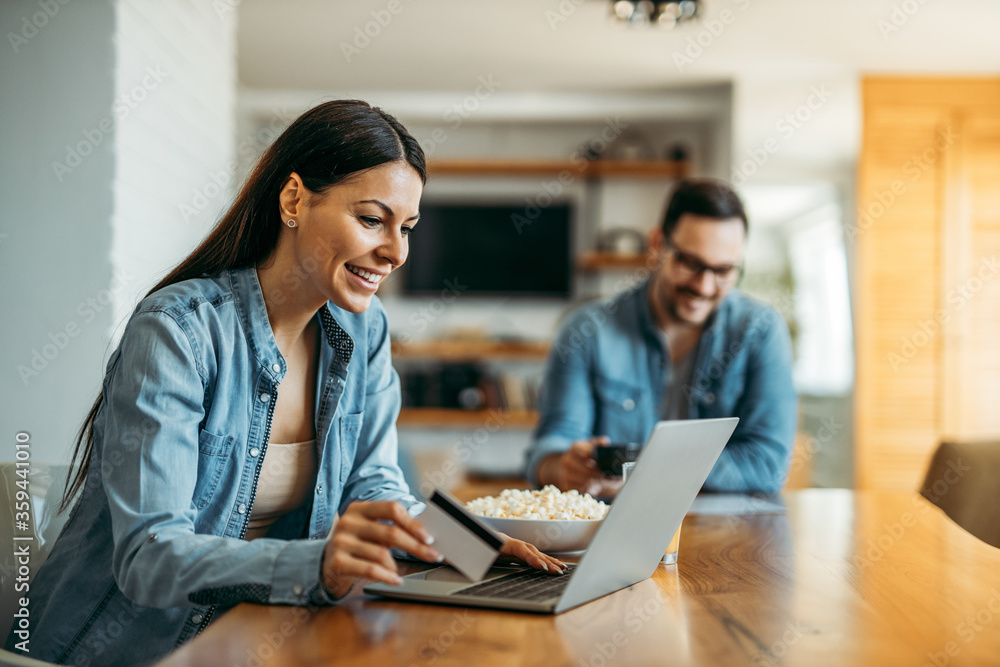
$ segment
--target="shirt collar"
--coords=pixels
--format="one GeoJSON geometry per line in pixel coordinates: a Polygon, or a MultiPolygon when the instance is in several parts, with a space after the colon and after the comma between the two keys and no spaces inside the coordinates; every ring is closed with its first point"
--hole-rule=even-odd
{"type": "MultiPolygon", "coordinates": [[[[228,273],[238,312],[254,353],[262,364],[269,367],[278,362],[281,356],[274,338],[267,314],[265,302],[256,269],[252,266],[239,269],[230,269],[228,273]]],[[[354,341],[335,319],[330,309],[330,304],[326,303],[318,312],[325,341],[347,366],[353,353],[354,341]]]]}

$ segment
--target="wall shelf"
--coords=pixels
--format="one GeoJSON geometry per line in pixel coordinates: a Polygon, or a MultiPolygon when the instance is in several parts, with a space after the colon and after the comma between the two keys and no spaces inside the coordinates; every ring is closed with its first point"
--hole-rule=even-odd
{"type": "Polygon", "coordinates": [[[499,422],[502,428],[509,427],[531,428],[537,423],[537,412],[533,410],[506,411],[494,409],[476,410],[469,410],[442,408],[403,408],[396,423],[400,426],[421,428],[453,428],[472,429],[499,422]]]}
{"type": "Polygon", "coordinates": [[[429,160],[428,167],[429,176],[556,176],[565,171],[573,175],[582,175],[586,177],[622,177],[681,178],[687,175],[689,170],[689,163],[685,161],[651,161],[605,160],[574,161],[566,160],[492,160],[470,159],[429,160]]]}
{"type": "Polygon", "coordinates": [[[648,257],[646,253],[625,254],[621,253],[599,252],[587,252],[580,255],[577,260],[577,269],[583,271],[591,271],[614,270],[647,268],[648,257]]]}
{"type": "MultiPolygon", "coordinates": [[[[562,160],[500,159],[470,159],[429,160],[427,166],[430,177],[460,177],[477,178],[534,177],[584,180],[583,186],[593,194],[591,201],[603,191],[599,179],[648,179],[665,183],[689,175],[691,165],[689,161],[584,159],[562,160]]],[[[500,360],[544,363],[550,349],[550,342],[515,342],[469,339],[393,342],[392,350],[394,362],[421,362],[464,363],[500,360]]],[[[471,430],[500,421],[501,428],[530,429],[536,425],[539,416],[535,410],[489,408],[481,410],[468,410],[434,407],[412,407],[402,409],[397,423],[401,428],[424,429],[460,429],[471,430]]],[[[647,254],[592,253],[579,255],[574,267],[578,272],[633,271],[647,267],[647,254]]],[[[500,403],[519,407],[531,405],[531,400],[510,400],[502,379],[498,378],[500,403]]]]}
{"type": "Polygon", "coordinates": [[[419,342],[393,342],[392,347],[393,359],[446,361],[453,362],[465,362],[497,359],[514,360],[544,360],[548,353],[549,342],[527,342],[476,340],[432,340],[419,342]]]}

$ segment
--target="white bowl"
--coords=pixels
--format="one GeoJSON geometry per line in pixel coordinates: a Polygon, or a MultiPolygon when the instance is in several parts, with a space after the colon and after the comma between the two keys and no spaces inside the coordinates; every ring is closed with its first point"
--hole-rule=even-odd
{"type": "Polygon", "coordinates": [[[513,538],[528,542],[544,552],[572,552],[586,549],[603,520],[546,520],[481,517],[490,527],[513,538]]]}

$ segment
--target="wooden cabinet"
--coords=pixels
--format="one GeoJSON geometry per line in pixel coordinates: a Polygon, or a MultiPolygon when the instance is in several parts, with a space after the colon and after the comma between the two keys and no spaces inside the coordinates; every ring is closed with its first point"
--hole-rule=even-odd
{"type": "MultiPolygon", "coordinates": [[[[489,363],[497,361],[530,362],[542,363],[548,354],[549,346],[546,342],[457,339],[399,343],[393,343],[392,350],[394,362],[427,361],[446,363],[489,363]]],[[[537,420],[537,413],[533,410],[499,410],[495,409],[473,410],[426,407],[411,407],[402,409],[397,423],[401,426],[416,428],[473,428],[481,426],[496,413],[496,422],[512,428],[532,428],[537,420]]]]}
{"type": "MultiPolygon", "coordinates": [[[[429,177],[456,177],[483,178],[537,176],[585,179],[589,187],[600,179],[651,179],[672,180],[687,176],[690,163],[679,161],[574,160],[506,160],[450,159],[428,161],[429,177]]],[[[543,342],[511,342],[480,340],[436,340],[392,345],[394,361],[431,361],[443,363],[494,362],[544,362],[549,346],[543,342]]],[[[490,415],[490,410],[470,410],[415,407],[402,409],[398,422],[399,426],[421,428],[469,428],[480,426],[490,415]]],[[[646,254],[624,254],[588,252],[580,255],[575,263],[576,271],[584,273],[638,269],[646,266],[646,254]]],[[[533,427],[538,417],[534,410],[503,410],[500,415],[505,426],[527,428],[533,427]]]]}
{"type": "Polygon", "coordinates": [[[564,172],[571,176],[584,176],[590,178],[625,177],[665,178],[670,179],[681,178],[687,175],[690,165],[684,161],[584,160],[503,160],[452,159],[429,161],[427,167],[430,176],[469,176],[473,177],[496,176],[557,176],[564,172]]]}
{"type": "Polygon", "coordinates": [[[857,485],[862,488],[916,490],[937,443],[945,438],[972,439],[1000,436],[1000,221],[1000,79],[867,78],[863,84],[864,129],[858,179],[857,217],[847,236],[856,244],[856,319],[857,365],[855,455],[857,485]]]}

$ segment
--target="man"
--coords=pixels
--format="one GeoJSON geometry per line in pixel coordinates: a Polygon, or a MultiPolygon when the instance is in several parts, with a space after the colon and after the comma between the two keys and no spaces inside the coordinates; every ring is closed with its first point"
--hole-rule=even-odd
{"type": "Polygon", "coordinates": [[[651,255],[657,263],[648,281],[603,300],[582,306],[566,318],[551,348],[539,409],[540,417],[527,458],[526,474],[533,482],[604,495],[614,494],[617,485],[599,472],[592,457],[594,445],[604,442],[645,442],[658,420],[739,416],[739,424],[703,487],[707,492],[778,492],[786,478],[797,426],[797,400],[792,381],[792,350],[787,325],[775,310],[735,290],[741,276],[748,221],[738,196],[723,182],[707,180],[681,181],[672,194],[661,228],[650,232],[651,255]]]}

